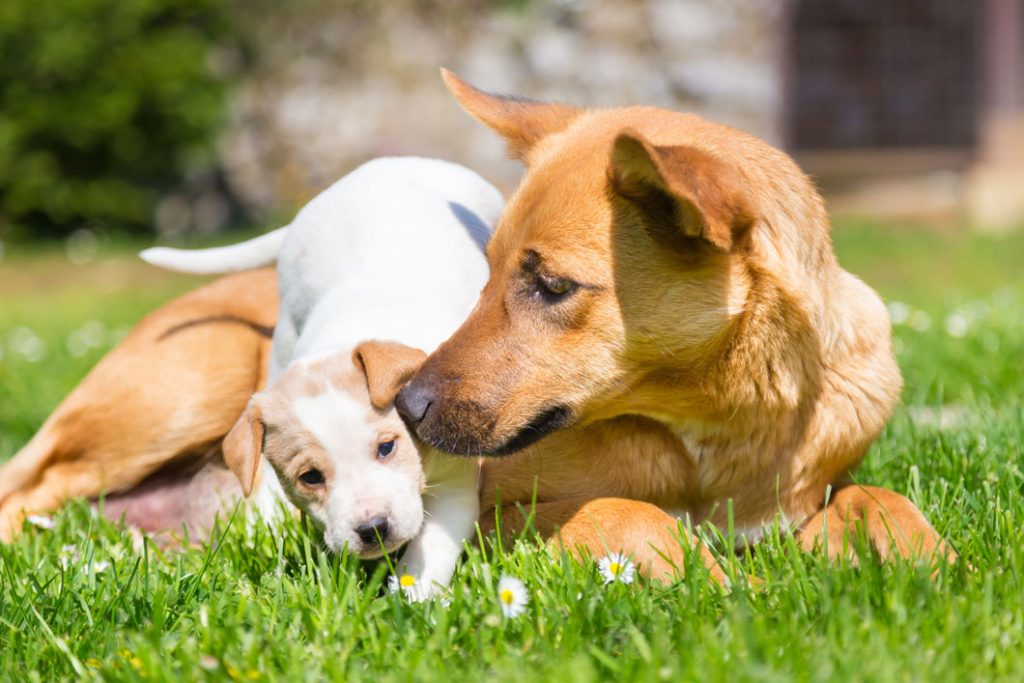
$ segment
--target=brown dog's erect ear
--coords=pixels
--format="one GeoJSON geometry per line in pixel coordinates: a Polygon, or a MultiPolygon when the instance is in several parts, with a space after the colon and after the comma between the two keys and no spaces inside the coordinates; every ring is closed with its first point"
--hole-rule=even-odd
{"type": "Polygon", "coordinates": [[[704,152],[690,147],[656,147],[635,131],[628,130],[620,133],[614,142],[611,161],[611,177],[615,191],[624,198],[636,204],[656,221],[669,221],[674,225],[661,227],[678,228],[688,238],[700,238],[726,252],[754,220],[738,174],[727,165],[704,152]]]}
{"type": "Polygon", "coordinates": [[[566,105],[531,101],[515,97],[495,95],[478,90],[446,69],[441,68],[441,75],[450,92],[467,112],[505,138],[509,155],[528,164],[530,152],[534,145],[545,137],[566,129],[580,114],[582,110],[566,105]]]}
{"type": "Polygon", "coordinates": [[[427,354],[421,350],[409,347],[395,342],[367,341],[358,345],[353,353],[353,363],[365,373],[371,404],[376,409],[381,410],[391,407],[398,393],[425,361],[427,354]]]}
{"type": "Polygon", "coordinates": [[[255,488],[261,466],[264,434],[265,429],[257,399],[255,395],[249,402],[245,410],[224,439],[222,449],[225,461],[238,479],[242,487],[245,497],[249,497],[255,488]]]}

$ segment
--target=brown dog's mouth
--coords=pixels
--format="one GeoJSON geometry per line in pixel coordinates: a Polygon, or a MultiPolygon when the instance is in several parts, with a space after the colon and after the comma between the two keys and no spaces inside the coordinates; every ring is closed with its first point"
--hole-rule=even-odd
{"type": "Polygon", "coordinates": [[[571,411],[565,406],[554,406],[537,415],[517,433],[503,444],[492,451],[492,455],[508,455],[521,450],[535,443],[545,436],[568,425],[571,420],[571,411]]]}
{"type": "Polygon", "coordinates": [[[572,423],[572,410],[561,404],[542,410],[511,436],[501,441],[505,429],[499,429],[493,408],[468,400],[453,400],[439,402],[431,391],[415,386],[415,380],[399,394],[395,402],[396,407],[410,429],[418,438],[435,448],[448,454],[478,457],[509,455],[530,446],[545,436],[572,423]],[[408,397],[403,394],[413,391],[408,397]]]}

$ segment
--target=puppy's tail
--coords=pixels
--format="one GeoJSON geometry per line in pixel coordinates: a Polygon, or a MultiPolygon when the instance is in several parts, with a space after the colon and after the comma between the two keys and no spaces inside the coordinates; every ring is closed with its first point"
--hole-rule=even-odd
{"type": "Polygon", "coordinates": [[[229,246],[192,250],[163,247],[155,247],[144,250],[138,255],[146,262],[166,269],[197,274],[215,274],[239,271],[270,265],[276,262],[287,230],[286,226],[250,240],[229,246]]]}

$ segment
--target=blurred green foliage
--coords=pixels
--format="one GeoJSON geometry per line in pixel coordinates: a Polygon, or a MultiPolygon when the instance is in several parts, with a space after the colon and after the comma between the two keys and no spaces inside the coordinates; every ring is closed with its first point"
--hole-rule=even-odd
{"type": "Polygon", "coordinates": [[[3,0],[0,4],[0,238],[60,236],[88,223],[118,230],[139,231],[151,227],[154,208],[164,190],[180,185],[185,175],[206,172],[215,164],[213,141],[225,115],[227,78],[223,64],[236,43],[230,3],[214,0],[3,0]]]}

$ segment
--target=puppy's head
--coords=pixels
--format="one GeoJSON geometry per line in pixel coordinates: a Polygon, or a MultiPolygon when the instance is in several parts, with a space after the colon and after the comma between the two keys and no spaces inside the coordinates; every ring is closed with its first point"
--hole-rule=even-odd
{"type": "Polygon", "coordinates": [[[224,458],[240,480],[247,497],[255,487],[263,456],[270,462],[290,500],[321,526],[327,545],[336,552],[346,547],[366,559],[397,549],[416,535],[424,521],[421,494],[425,483],[419,451],[393,405],[394,397],[427,356],[421,351],[390,342],[367,341],[353,351],[313,362],[293,364],[271,387],[253,397],[242,416],[223,441],[224,458]]]}
{"type": "Polygon", "coordinates": [[[445,451],[469,454],[506,454],[521,449],[554,430],[579,422],[629,413],[658,414],[665,391],[694,381],[720,352],[730,320],[743,306],[745,272],[740,257],[753,216],[740,170],[709,151],[704,130],[692,134],[703,146],[666,144],[679,126],[672,113],[648,108],[590,111],[488,95],[445,73],[446,81],[462,106],[506,138],[510,153],[526,162],[529,172],[507,207],[487,250],[491,276],[473,313],[398,396],[397,406],[422,439],[445,451]]]}

